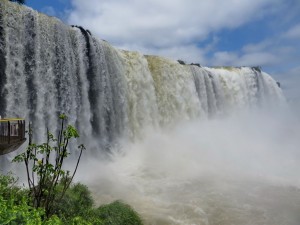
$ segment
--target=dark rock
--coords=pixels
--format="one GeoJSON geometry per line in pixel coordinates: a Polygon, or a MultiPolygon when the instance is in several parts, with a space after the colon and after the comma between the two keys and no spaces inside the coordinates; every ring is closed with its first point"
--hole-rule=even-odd
{"type": "Polygon", "coordinates": [[[81,26],[73,25],[71,25],[71,27],[75,27],[79,29],[80,29],[80,30],[83,34],[84,36],[89,35],[91,35],[91,32],[89,30],[85,29],[81,26]]]}
{"type": "Polygon", "coordinates": [[[183,60],[177,60],[179,64],[183,65],[187,65],[186,64],[183,60]]]}
{"type": "Polygon", "coordinates": [[[193,63],[189,64],[192,65],[200,67],[202,66],[198,63],[193,63]]]}
{"type": "Polygon", "coordinates": [[[280,82],[276,82],[279,88],[281,87],[281,86],[280,82]]]}
{"type": "Polygon", "coordinates": [[[252,69],[260,73],[261,73],[261,67],[259,66],[254,66],[256,67],[252,67],[252,69]]]}
{"type": "Polygon", "coordinates": [[[91,35],[92,35],[90,31],[90,30],[87,29],[86,32],[90,34],[91,35]]]}

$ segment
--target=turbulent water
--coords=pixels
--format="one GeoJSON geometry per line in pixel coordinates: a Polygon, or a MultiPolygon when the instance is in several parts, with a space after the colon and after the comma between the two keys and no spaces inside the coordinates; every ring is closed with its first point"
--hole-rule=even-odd
{"type": "MultiPolygon", "coordinates": [[[[251,113],[261,108],[278,109],[285,101],[281,90],[273,79],[258,68],[242,67],[238,68],[230,67],[211,68],[194,65],[183,65],[176,61],[154,56],[146,56],[139,53],[119,50],[112,47],[105,41],[97,39],[88,31],[80,27],[66,25],[55,18],[44,15],[25,7],[2,0],[0,4],[0,115],[8,117],[22,117],[32,122],[35,133],[35,141],[43,140],[47,127],[54,133],[57,129],[57,116],[61,113],[68,114],[69,122],[78,128],[81,135],[80,142],[85,143],[88,150],[87,157],[109,152],[112,160],[108,162],[97,162],[106,175],[110,173],[115,177],[111,183],[107,178],[91,176],[93,184],[86,178],[81,178],[89,183],[100,202],[106,199],[122,198],[131,203],[143,216],[148,224],[240,224],[283,224],[296,225],[299,218],[296,214],[284,209],[285,205],[299,211],[299,207],[289,205],[289,199],[299,190],[281,189],[253,178],[244,180],[242,175],[235,177],[222,176],[223,163],[228,142],[215,146],[200,141],[202,136],[207,140],[214,142],[227,135],[229,140],[234,137],[224,130],[213,140],[214,135],[220,131],[227,119],[246,112],[251,113]],[[288,213],[282,223],[276,223],[271,217],[276,216],[277,209],[272,210],[274,200],[261,199],[257,196],[267,191],[272,198],[278,194],[285,200],[275,202],[288,213]],[[206,168],[207,161],[214,163],[213,158],[223,162],[215,169],[206,168]],[[245,194],[244,187],[255,188],[245,194]],[[213,121],[223,121],[217,127],[213,121]],[[195,138],[189,140],[189,133],[195,138]],[[153,142],[149,148],[147,141],[153,142]],[[293,214],[292,220],[289,216],[289,212],[293,214]]],[[[250,152],[240,150],[248,146],[232,146],[228,163],[235,164],[233,158],[250,152]]],[[[1,157],[2,166],[10,157],[1,157]]],[[[268,141],[265,148],[269,155],[270,146],[268,141]]],[[[238,125],[237,134],[245,131],[238,125]]],[[[243,143],[247,143],[253,137],[249,135],[243,143]]],[[[231,121],[232,126],[226,125],[229,130],[237,123],[231,121]]],[[[230,169],[227,174],[233,174],[234,169],[230,169]]],[[[293,204],[299,204],[299,197],[293,204]]]]}
{"type": "Polygon", "coordinates": [[[100,163],[88,158],[88,167],[81,169],[78,179],[89,185],[98,203],[107,203],[117,199],[122,199],[134,206],[144,219],[146,224],[153,225],[275,225],[300,225],[300,195],[299,160],[300,156],[299,147],[300,143],[299,122],[296,127],[293,119],[289,120],[282,119],[280,114],[273,117],[252,113],[224,119],[219,119],[211,121],[200,121],[181,125],[171,130],[156,132],[148,132],[147,136],[143,141],[131,144],[124,145],[123,153],[116,152],[112,161],[100,163]],[[88,178],[84,175],[89,173],[88,178]]]}

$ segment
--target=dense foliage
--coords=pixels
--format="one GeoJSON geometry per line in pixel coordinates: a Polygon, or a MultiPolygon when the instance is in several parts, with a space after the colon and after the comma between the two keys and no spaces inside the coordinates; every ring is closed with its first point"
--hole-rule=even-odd
{"type": "Polygon", "coordinates": [[[53,224],[60,224],[61,222],[57,216],[53,216],[47,219],[44,219],[45,211],[41,208],[36,209],[28,204],[28,190],[20,188],[16,184],[17,180],[11,176],[0,175],[0,224],[5,225],[7,224],[12,225],[27,224],[25,225],[42,224],[48,225],[53,224]]]}
{"type": "Polygon", "coordinates": [[[37,208],[31,207],[28,194],[29,193],[28,189],[16,186],[17,180],[10,175],[0,175],[0,225],[17,225],[21,224],[28,225],[57,225],[61,224],[72,225],[136,225],[142,225],[142,221],[136,212],[128,205],[119,201],[112,202],[113,203],[94,208],[94,202],[88,189],[85,185],[79,183],[71,185],[61,202],[55,202],[55,214],[48,218],[46,218],[44,208],[37,208]]]}
{"type": "Polygon", "coordinates": [[[136,212],[128,205],[119,201],[117,201],[113,202],[113,203],[101,206],[96,210],[96,215],[103,220],[103,224],[107,225],[126,224],[134,225],[138,225],[142,224],[142,222],[140,218],[136,212]]]}

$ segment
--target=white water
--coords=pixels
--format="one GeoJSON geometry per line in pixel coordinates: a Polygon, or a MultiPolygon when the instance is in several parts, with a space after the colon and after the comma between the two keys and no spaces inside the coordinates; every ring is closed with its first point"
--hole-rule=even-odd
{"type": "MultiPolygon", "coordinates": [[[[299,169],[298,164],[299,129],[298,122],[285,120],[288,114],[284,113],[280,116],[273,116],[272,110],[281,114],[281,106],[286,105],[281,90],[269,75],[254,68],[212,68],[182,65],[175,61],[155,56],[144,56],[140,53],[123,51],[115,49],[106,42],[95,38],[82,29],[65,25],[55,18],[51,18],[19,5],[0,1],[0,59],[5,57],[5,62],[0,62],[0,115],[12,117],[23,117],[33,122],[36,140],[42,140],[48,126],[54,133],[57,128],[57,115],[63,112],[69,116],[69,122],[77,127],[81,135],[79,142],[86,144],[87,150],[78,179],[91,187],[98,203],[102,203],[117,199],[121,199],[133,205],[142,216],[147,224],[194,224],[225,225],[276,224],[299,225],[299,180],[296,173],[299,169]],[[110,155],[110,160],[101,161],[98,155],[110,155]],[[257,113],[262,109],[268,109],[268,113],[257,113]]],[[[13,154],[0,158],[1,167],[6,169],[13,154]]]]}
{"type": "Polygon", "coordinates": [[[156,132],[148,132],[147,136],[143,141],[125,145],[121,152],[115,152],[111,161],[101,162],[89,159],[87,163],[88,167],[81,168],[78,178],[89,186],[93,192],[98,204],[107,203],[117,199],[121,199],[131,204],[142,216],[146,224],[223,225],[298,225],[300,221],[300,190],[299,163],[300,151],[299,121],[295,119],[283,119],[280,111],[278,115],[255,113],[210,121],[198,121],[178,125],[175,129],[156,132]]]}

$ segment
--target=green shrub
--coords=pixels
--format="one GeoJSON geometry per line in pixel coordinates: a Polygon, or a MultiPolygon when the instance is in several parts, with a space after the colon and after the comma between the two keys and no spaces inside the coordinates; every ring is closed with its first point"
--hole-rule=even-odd
{"type": "Polygon", "coordinates": [[[15,199],[13,200],[19,202],[22,200],[22,196],[26,195],[25,192],[28,193],[23,189],[22,189],[16,185],[16,184],[18,180],[11,175],[13,174],[5,175],[0,174],[0,194],[3,198],[4,200],[15,199]]]}
{"type": "Polygon", "coordinates": [[[91,194],[87,187],[88,186],[82,185],[84,184],[76,183],[78,184],[73,184],[66,192],[66,193],[62,199],[58,202],[54,202],[54,214],[58,215],[61,218],[65,221],[69,221],[76,217],[86,218],[90,213],[90,212],[93,208],[93,204],[94,204],[91,194]]]}
{"type": "Polygon", "coordinates": [[[64,224],[81,225],[81,224],[104,225],[120,225],[124,224],[129,225],[138,225],[142,224],[141,220],[138,215],[130,206],[119,201],[116,201],[110,204],[101,206],[97,209],[93,208],[94,202],[92,198],[91,193],[85,185],[78,183],[72,185],[67,191],[63,199],[59,202],[55,202],[55,213],[62,220],[64,224]]]}
{"type": "MultiPolygon", "coordinates": [[[[11,176],[0,175],[0,224],[3,225],[9,224],[10,225],[60,225],[60,224],[69,225],[141,225],[142,222],[138,214],[128,205],[119,201],[116,201],[110,204],[104,205],[97,208],[93,208],[94,202],[91,196],[91,193],[85,185],[79,183],[71,185],[64,196],[60,201],[54,203],[54,215],[47,219],[44,208],[35,208],[30,205],[29,192],[26,188],[21,188],[16,185],[17,179],[11,176]]],[[[58,185],[57,194],[62,191],[63,187],[58,185]]]]}
{"type": "Polygon", "coordinates": [[[47,221],[43,221],[45,213],[44,209],[40,208],[36,209],[28,205],[28,190],[22,189],[16,185],[17,179],[9,175],[0,175],[0,224],[3,225],[9,224],[10,225],[17,225],[21,224],[28,225],[43,225],[41,224],[48,225],[58,225],[62,223],[59,218],[55,216],[50,217],[47,221]]]}
{"type": "Polygon", "coordinates": [[[138,214],[128,205],[120,201],[115,201],[113,203],[101,206],[96,210],[96,214],[103,220],[103,224],[106,225],[119,225],[123,224],[130,225],[142,225],[142,222],[138,214]]]}

